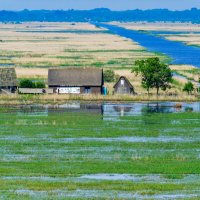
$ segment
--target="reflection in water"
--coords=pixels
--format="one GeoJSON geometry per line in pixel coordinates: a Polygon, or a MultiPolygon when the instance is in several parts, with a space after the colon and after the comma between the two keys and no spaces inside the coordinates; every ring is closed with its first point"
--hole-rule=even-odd
{"type": "Polygon", "coordinates": [[[128,113],[131,112],[132,108],[131,106],[118,105],[114,105],[113,107],[116,112],[121,114],[120,115],[120,116],[124,116],[126,114],[124,113],[128,113]]]}
{"type": "Polygon", "coordinates": [[[103,107],[101,103],[98,104],[98,103],[93,104],[76,102],[71,102],[61,105],[37,105],[21,106],[18,110],[18,114],[21,115],[37,116],[46,116],[50,115],[54,113],[63,113],[67,112],[78,113],[93,113],[103,115],[103,107]]]}
{"type": "Polygon", "coordinates": [[[200,102],[192,103],[184,103],[166,102],[161,102],[157,103],[139,103],[119,104],[110,104],[108,103],[103,105],[103,109],[104,115],[105,117],[121,116],[129,116],[142,115],[150,113],[167,113],[186,112],[200,112],[200,102]]]}
{"type": "MultiPolygon", "coordinates": [[[[41,116],[46,116],[50,115],[55,112],[60,113],[68,112],[79,113],[93,113],[102,115],[105,119],[107,119],[115,117],[132,116],[143,115],[151,113],[166,113],[189,112],[200,112],[200,102],[192,103],[182,103],[170,102],[148,103],[126,103],[128,104],[120,103],[116,104],[110,103],[85,103],[75,102],[72,102],[61,105],[51,105],[41,106],[37,105],[27,106],[20,106],[17,110],[18,115],[41,116]]],[[[12,112],[12,110],[16,113],[16,109],[12,109],[8,112],[12,112]]]]}
{"type": "Polygon", "coordinates": [[[67,103],[62,105],[50,106],[48,106],[48,111],[49,113],[54,112],[84,112],[100,114],[104,115],[103,114],[103,108],[101,103],[86,103],[74,102],[70,102],[72,103],[67,103]]]}

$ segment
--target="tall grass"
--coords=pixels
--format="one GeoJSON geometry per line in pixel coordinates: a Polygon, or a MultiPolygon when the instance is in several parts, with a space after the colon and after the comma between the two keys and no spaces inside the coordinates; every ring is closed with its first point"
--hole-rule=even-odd
{"type": "Polygon", "coordinates": [[[124,102],[130,101],[128,102],[153,101],[167,101],[184,102],[182,101],[191,102],[198,101],[200,100],[199,96],[191,95],[171,95],[173,96],[165,95],[158,95],[160,96],[154,95],[149,95],[151,96],[145,95],[110,95],[106,96],[100,95],[88,95],[90,94],[84,95],[62,95],[55,94],[51,95],[0,95],[0,103],[1,105],[8,104],[28,104],[39,103],[44,104],[48,103],[53,104],[58,104],[63,103],[67,101],[77,101],[75,100],[82,101],[102,101],[100,102],[106,101],[117,102],[115,101],[124,102]]]}

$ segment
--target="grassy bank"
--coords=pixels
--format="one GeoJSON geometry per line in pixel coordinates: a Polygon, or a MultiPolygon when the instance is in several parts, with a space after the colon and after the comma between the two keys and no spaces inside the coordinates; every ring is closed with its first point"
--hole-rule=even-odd
{"type": "Polygon", "coordinates": [[[143,101],[165,101],[184,102],[182,101],[188,102],[192,102],[199,101],[200,99],[198,96],[190,95],[180,95],[176,96],[162,95],[158,96],[154,95],[147,96],[149,95],[109,95],[105,96],[101,95],[62,95],[55,94],[51,95],[0,95],[0,105],[11,105],[32,104],[61,104],[67,101],[97,101],[102,102],[106,101],[117,102],[129,102],[134,101],[132,102],[143,101]]]}

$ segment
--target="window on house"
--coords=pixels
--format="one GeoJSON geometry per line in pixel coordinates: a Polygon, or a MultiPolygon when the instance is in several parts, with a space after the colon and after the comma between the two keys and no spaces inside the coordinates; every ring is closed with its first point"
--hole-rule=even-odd
{"type": "Polygon", "coordinates": [[[121,85],[124,86],[124,82],[125,82],[122,78],[121,80],[121,85]]]}
{"type": "Polygon", "coordinates": [[[91,93],[91,87],[85,87],[85,89],[84,93],[91,93]]]}

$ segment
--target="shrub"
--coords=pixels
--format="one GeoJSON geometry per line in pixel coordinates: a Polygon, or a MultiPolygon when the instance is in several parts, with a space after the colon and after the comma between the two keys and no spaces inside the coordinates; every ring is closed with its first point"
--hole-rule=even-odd
{"type": "Polygon", "coordinates": [[[192,82],[189,82],[185,84],[183,90],[183,91],[189,93],[187,94],[191,94],[194,89],[194,86],[192,82]]]}
{"type": "Polygon", "coordinates": [[[106,70],[104,73],[104,81],[107,82],[114,82],[115,80],[115,74],[113,70],[106,70]]]}
{"type": "Polygon", "coordinates": [[[96,67],[101,67],[105,64],[102,62],[95,62],[91,64],[94,65],[96,67]]]}
{"type": "Polygon", "coordinates": [[[41,81],[33,82],[32,80],[26,79],[24,79],[20,81],[19,87],[22,88],[45,88],[45,83],[41,81]]]}
{"type": "Polygon", "coordinates": [[[34,88],[34,83],[30,80],[28,79],[24,79],[20,81],[19,87],[22,88],[34,88]]]}
{"type": "Polygon", "coordinates": [[[41,81],[37,81],[39,82],[35,82],[35,88],[45,88],[45,83],[41,81]]]}

